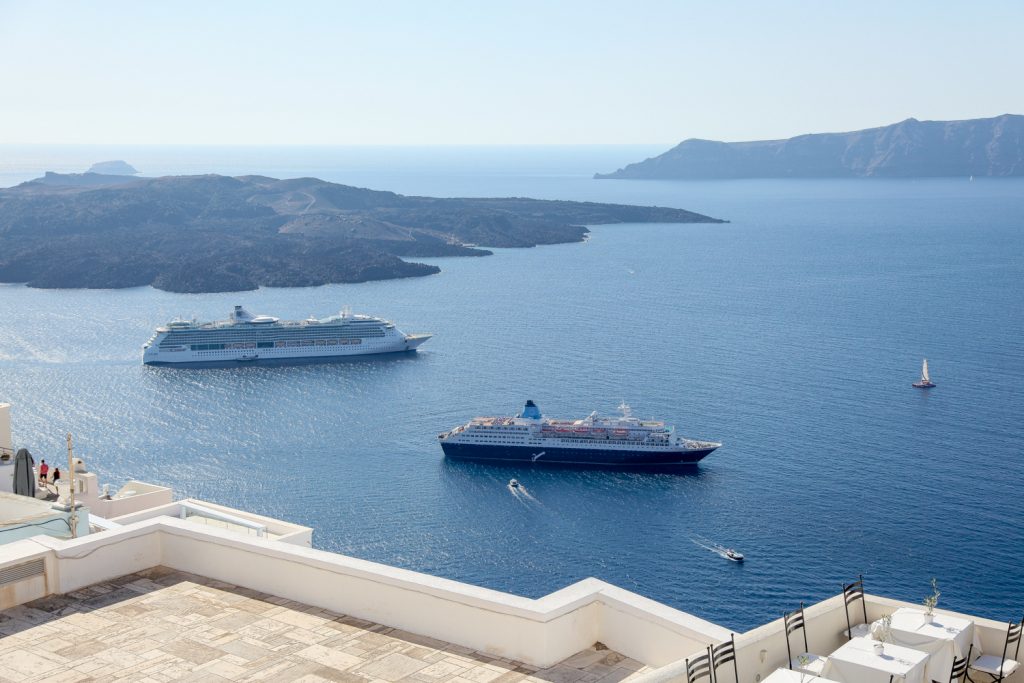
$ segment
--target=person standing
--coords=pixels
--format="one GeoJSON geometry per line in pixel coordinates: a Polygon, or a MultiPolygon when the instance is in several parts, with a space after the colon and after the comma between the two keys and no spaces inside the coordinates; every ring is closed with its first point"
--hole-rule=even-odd
{"type": "Polygon", "coordinates": [[[56,484],[60,478],[60,469],[58,468],[54,468],[52,479],[52,482],[55,486],[56,484]]]}
{"type": "Polygon", "coordinates": [[[45,460],[42,460],[39,469],[39,478],[41,482],[46,483],[49,470],[49,466],[47,465],[45,460]]]}

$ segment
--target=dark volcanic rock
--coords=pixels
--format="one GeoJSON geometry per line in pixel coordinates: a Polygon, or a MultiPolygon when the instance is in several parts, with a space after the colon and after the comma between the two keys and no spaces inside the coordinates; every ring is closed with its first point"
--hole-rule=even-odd
{"type": "Polygon", "coordinates": [[[589,224],[629,222],[722,222],[680,209],[524,199],[442,199],[412,197],[334,184],[313,178],[278,180],[261,176],[229,177],[216,175],[141,178],[90,173],[66,175],[48,173],[42,178],[0,192],[0,282],[27,282],[30,286],[54,288],[109,288],[151,285],[171,292],[247,291],[262,286],[306,286],[427,275],[439,272],[438,267],[402,260],[411,257],[490,254],[474,246],[521,247],[582,240],[589,224]]]}
{"type": "Polygon", "coordinates": [[[728,143],[694,139],[687,140],[661,155],[607,174],[596,174],[594,178],[637,179],[700,179],[808,177],[815,178],[854,177],[1024,176],[1024,116],[1007,114],[996,118],[958,121],[920,121],[912,119],[888,126],[852,132],[804,135],[784,140],[728,143]]]}

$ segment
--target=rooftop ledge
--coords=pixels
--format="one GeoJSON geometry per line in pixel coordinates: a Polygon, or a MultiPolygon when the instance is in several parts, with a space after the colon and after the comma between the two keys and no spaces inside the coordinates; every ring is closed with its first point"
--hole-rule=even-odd
{"type": "Polygon", "coordinates": [[[540,669],[554,666],[599,642],[618,653],[647,665],[661,666],[710,642],[728,638],[729,632],[722,627],[592,578],[535,600],[293,544],[250,536],[161,515],[71,541],[39,536],[0,547],[0,574],[42,559],[41,573],[5,585],[0,577],[0,609],[55,595],[73,596],[76,591],[158,566],[263,593],[285,600],[413,633],[540,669]]]}
{"type": "MultiPolygon", "coordinates": [[[[709,644],[725,641],[732,635],[727,629],[596,579],[587,579],[535,600],[277,540],[240,534],[235,530],[200,524],[168,516],[155,516],[72,541],[41,536],[0,546],[0,610],[0,636],[8,619],[24,621],[56,599],[73,624],[92,611],[92,602],[110,600],[113,621],[122,620],[126,629],[138,628],[128,616],[150,606],[132,592],[147,587],[160,591],[142,579],[168,575],[188,593],[199,591],[213,602],[185,614],[170,609],[168,621],[193,626],[161,636],[175,642],[156,648],[169,657],[201,656],[218,663],[222,657],[201,647],[218,648],[216,640],[246,633],[246,629],[282,629],[281,619],[308,622],[307,613],[324,619],[281,636],[282,647],[296,637],[308,639],[355,619],[367,633],[401,634],[388,647],[404,657],[417,658],[408,654],[419,638],[430,642],[431,667],[452,652],[474,661],[454,661],[410,676],[424,683],[452,680],[490,683],[491,673],[503,683],[530,677],[565,683],[613,683],[628,677],[642,683],[679,680],[685,658],[701,654],[709,644]],[[259,600],[291,611],[261,625],[237,616],[235,626],[211,623],[236,613],[231,601],[256,596],[259,600]],[[457,672],[476,671],[466,680],[457,672]]],[[[736,637],[737,664],[742,682],[761,680],[786,663],[786,644],[780,618],[736,637]]],[[[845,642],[846,612],[840,595],[805,608],[810,651],[828,654],[845,642]]],[[[392,680],[363,660],[365,646],[325,638],[308,644],[311,653],[357,675],[392,680]],[[342,666],[351,655],[363,662],[342,666]]],[[[999,653],[1006,631],[1006,623],[960,615],[973,620],[984,652],[999,653]]],[[[867,594],[865,602],[869,622],[909,604],[867,594]]],[[[389,676],[417,665],[401,658],[377,665],[389,676]]],[[[12,649],[8,638],[0,638],[0,677],[6,649],[12,649]]],[[[718,671],[720,683],[735,683],[731,668],[718,671]]],[[[111,642],[134,638],[114,629],[111,642]]],[[[1006,681],[1020,683],[1024,678],[1019,672],[1006,681]]],[[[140,636],[148,646],[156,634],[140,636]]],[[[165,597],[152,600],[173,605],[165,597]]]]}

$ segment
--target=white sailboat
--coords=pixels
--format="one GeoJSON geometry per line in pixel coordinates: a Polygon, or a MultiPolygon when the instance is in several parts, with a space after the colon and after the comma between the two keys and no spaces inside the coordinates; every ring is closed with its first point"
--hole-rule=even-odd
{"type": "Polygon", "coordinates": [[[922,373],[920,381],[913,383],[912,386],[916,388],[931,388],[937,386],[931,382],[928,369],[928,360],[924,358],[922,366],[922,373]]]}

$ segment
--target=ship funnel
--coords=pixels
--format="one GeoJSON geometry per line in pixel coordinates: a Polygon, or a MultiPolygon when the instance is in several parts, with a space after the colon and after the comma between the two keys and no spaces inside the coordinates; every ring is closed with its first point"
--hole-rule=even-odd
{"type": "Polygon", "coordinates": [[[235,305],[231,317],[232,320],[237,322],[242,321],[248,321],[255,317],[241,305],[235,305]]]}
{"type": "Polygon", "coordinates": [[[520,416],[521,418],[530,419],[541,419],[541,414],[539,409],[533,400],[527,400],[524,408],[520,416]]]}

